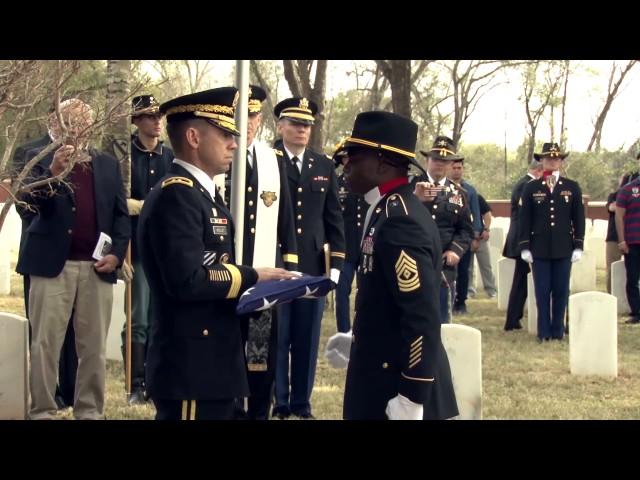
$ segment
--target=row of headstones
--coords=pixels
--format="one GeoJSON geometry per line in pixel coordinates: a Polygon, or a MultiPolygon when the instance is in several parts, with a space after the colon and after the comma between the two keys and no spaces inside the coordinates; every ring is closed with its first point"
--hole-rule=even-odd
{"type": "MultiPolygon", "coordinates": [[[[0,420],[19,419],[25,419],[28,411],[29,392],[28,377],[29,368],[28,341],[28,320],[18,315],[0,312],[0,420]]],[[[121,343],[121,332],[126,320],[124,307],[125,285],[121,280],[114,287],[114,300],[107,342],[107,359],[123,361],[120,349],[121,343]]]]}
{"type": "MultiPolygon", "coordinates": [[[[12,314],[0,313],[0,419],[25,419],[28,411],[29,392],[28,377],[28,322],[25,318],[12,314]]],[[[482,419],[482,375],[481,332],[474,328],[457,324],[442,325],[442,340],[448,355],[459,412],[458,419],[482,419]]],[[[124,308],[124,283],[119,281],[114,292],[114,301],[107,343],[107,358],[121,361],[120,344],[121,332],[125,321],[124,308]]]]}

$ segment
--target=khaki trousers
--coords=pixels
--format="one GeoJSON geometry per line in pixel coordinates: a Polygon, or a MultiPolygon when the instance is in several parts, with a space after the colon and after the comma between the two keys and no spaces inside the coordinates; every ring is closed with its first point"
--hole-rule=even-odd
{"type": "Polygon", "coordinates": [[[50,419],[55,417],[57,409],[54,397],[58,373],[58,362],[69,318],[74,309],[73,323],[78,361],[73,411],[75,419],[104,419],[104,406],[106,367],[106,340],[111,317],[113,294],[113,285],[100,279],[94,270],[92,261],[74,261],[68,260],[60,274],[53,279],[31,275],[31,285],[29,294],[30,320],[32,328],[30,383],[31,398],[30,419],[50,419]]]}

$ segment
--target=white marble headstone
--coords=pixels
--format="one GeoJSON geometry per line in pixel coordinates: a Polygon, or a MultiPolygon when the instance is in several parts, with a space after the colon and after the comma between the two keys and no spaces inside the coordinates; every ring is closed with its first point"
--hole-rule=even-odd
{"type": "Polygon", "coordinates": [[[573,293],[592,291],[596,291],[596,275],[595,256],[593,252],[589,251],[584,251],[580,260],[571,264],[570,287],[570,292],[573,293]]]}
{"type": "Polygon", "coordinates": [[[122,357],[121,346],[122,346],[121,333],[126,322],[125,305],[125,282],[119,279],[114,287],[112,314],[107,339],[106,358],[112,360],[117,360],[122,361],[122,357]]]}
{"type": "Polygon", "coordinates": [[[513,259],[503,257],[498,260],[497,273],[497,286],[498,310],[505,311],[507,310],[509,296],[513,282],[513,277],[515,269],[515,260],[513,259]]]}
{"type": "Polygon", "coordinates": [[[28,322],[26,318],[7,313],[0,313],[0,420],[23,420],[27,418],[29,397],[29,386],[28,375],[29,367],[28,344],[28,322]]]}
{"type": "Polygon", "coordinates": [[[599,375],[611,377],[617,377],[617,299],[611,295],[601,292],[583,292],[569,296],[569,321],[570,343],[569,348],[571,373],[578,375],[599,375]]]}
{"type": "Polygon", "coordinates": [[[457,419],[467,419],[478,420],[482,419],[482,353],[481,334],[480,330],[468,326],[457,324],[442,324],[441,329],[441,338],[449,360],[456,399],[459,412],[457,419]]]}
{"type": "Polygon", "coordinates": [[[626,294],[626,268],[624,263],[624,259],[613,262],[611,265],[611,294],[617,298],[617,306],[619,314],[625,314],[630,313],[630,308],[626,294]]]}
{"type": "Polygon", "coordinates": [[[596,268],[600,268],[602,269],[606,268],[606,246],[605,237],[594,236],[590,236],[585,239],[585,251],[591,252],[595,256],[595,260],[596,268]]]}
{"type": "Polygon", "coordinates": [[[501,252],[503,248],[505,239],[505,231],[502,227],[496,226],[492,224],[490,230],[489,245],[495,247],[501,252]]]}
{"type": "Polygon", "coordinates": [[[608,227],[608,220],[598,219],[593,219],[593,225],[592,236],[606,238],[608,227]]]}
{"type": "Polygon", "coordinates": [[[6,246],[0,241],[0,295],[9,295],[11,290],[10,280],[11,276],[11,273],[9,257],[9,253],[6,246]]]}

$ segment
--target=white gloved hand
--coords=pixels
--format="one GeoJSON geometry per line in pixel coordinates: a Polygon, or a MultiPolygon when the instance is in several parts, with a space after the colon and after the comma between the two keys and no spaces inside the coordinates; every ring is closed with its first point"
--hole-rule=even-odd
{"type": "Polygon", "coordinates": [[[526,249],[527,250],[522,250],[521,255],[521,259],[526,262],[531,264],[532,262],[533,264],[533,258],[530,250],[526,249]]]}
{"type": "Polygon", "coordinates": [[[574,249],[572,253],[571,262],[573,263],[581,260],[581,259],[583,252],[581,249],[574,249]]]}
{"type": "Polygon", "coordinates": [[[423,405],[412,402],[407,398],[400,394],[398,395],[390,400],[389,399],[385,412],[389,420],[423,420],[423,405]]]}
{"type": "Polygon", "coordinates": [[[129,198],[125,201],[127,201],[127,206],[129,213],[130,216],[135,216],[139,215],[143,206],[144,201],[131,198],[129,198]]]}
{"type": "Polygon", "coordinates": [[[341,273],[340,270],[339,270],[335,268],[331,268],[330,271],[330,277],[331,281],[335,283],[337,285],[339,281],[340,273],[341,273]]]}
{"type": "Polygon", "coordinates": [[[352,331],[344,333],[339,332],[329,338],[325,350],[325,356],[333,368],[347,368],[350,356],[350,351],[353,339],[352,331]]]}

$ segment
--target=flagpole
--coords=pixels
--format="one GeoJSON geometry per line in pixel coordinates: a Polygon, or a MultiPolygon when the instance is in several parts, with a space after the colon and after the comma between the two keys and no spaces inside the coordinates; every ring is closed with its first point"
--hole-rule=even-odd
{"type": "Polygon", "coordinates": [[[239,97],[235,113],[237,128],[241,132],[241,136],[237,138],[238,148],[235,153],[233,163],[231,193],[231,210],[233,219],[235,226],[235,264],[243,264],[244,207],[245,209],[245,191],[247,140],[246,134],[247,130],[248,112],[249,82],[249,60],[238,60],[236,63],[236,86],[239,91],[239,97]]]}

